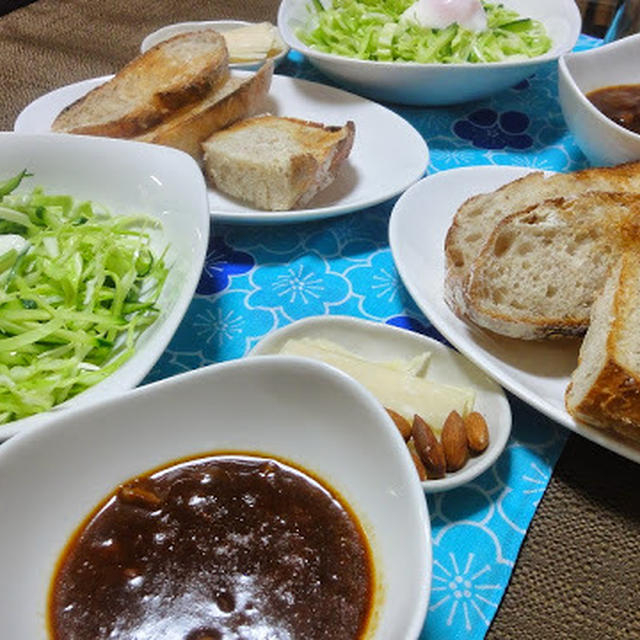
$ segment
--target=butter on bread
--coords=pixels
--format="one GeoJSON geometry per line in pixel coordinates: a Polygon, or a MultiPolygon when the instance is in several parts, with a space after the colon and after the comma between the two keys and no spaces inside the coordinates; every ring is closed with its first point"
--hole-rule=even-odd
{"type": "Polygon", "coordinates": [[[613,269],[592,309],[590,325],[580,349],[578,365],[573,374],[565,395],[565,402],[568,412],[576,419],[601,428],[612,429],[640,444],[640,252],[631,249],[624,252],[613,269]]]}
{"type": "Polygon", "coordinates": [[[213,134],[203,143],[205,171],[213,185],[221,191],[261,209],[280,211],[303,207],[320,191],[328,186],[334,179],[339,169],[351,151],[355,135],[355,124],[350,120],[343,126],[327,126],[319,123],[293,118],[263,115],[244,120],[213,134]]]}
{"type": "Polygon", "coordinates": [[[202,159],[202,148],[201,143],[215,131],[222,129],[242,119],[263,111],[273,74],[273,62],[267,60],[255,74],[239,77],[231,76],[222,85],[215,88],[203,99],[194,104],[184,107],[158,126],[134,138],[139,141],[166,145],[185,151],[198,161],[202,159]]]}
{"type": "Polygon", "coordinates": [[[228,53],[224,38],[216,31],[209,29],[181,34],[159,43],[130,62],[110,79],[64,109],[52,124],[52,131],[126,138],[137,136],[162,122],[178,109],[201,100],[215,88],[224,82],[229,76],[228,53]]]}

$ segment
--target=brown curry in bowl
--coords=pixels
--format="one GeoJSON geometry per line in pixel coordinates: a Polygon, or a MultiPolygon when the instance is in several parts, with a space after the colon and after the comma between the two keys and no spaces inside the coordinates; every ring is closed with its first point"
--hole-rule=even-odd
{"type": "Polygon", "coordinates": [[[294,639],[363,639],[371,618],[374,584],[374,574],[371,552],[364,533],[353,512],[337,493],[303,470],[280,460],[252,455],[214,454],[180,461],[126,481],[96,507],[71,538],[58,563],[51,586],[48,611],[50,635],[54,640],[152,640],[294,639]]]}

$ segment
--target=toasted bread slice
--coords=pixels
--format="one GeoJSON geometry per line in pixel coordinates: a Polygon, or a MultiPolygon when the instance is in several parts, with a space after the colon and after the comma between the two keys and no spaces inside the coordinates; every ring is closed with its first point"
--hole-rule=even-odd
{"type": "Polygon", "coordinates": [[[498,222],[507,216],[551,198],[576,196],[587,191],[603,191],[640,193],[640,163],[630,163],[616,167],[594,168],[563,174],[555,174],[547,177],[541,172],[535,172],[508,184],[493,192],[472,197],[459,208],[448,231],[445,242],[445,300],[450,308],[462,318],[465,314],[463,293],[469,274],[469,268],[498,222]]]}
{"type": "Polygon", "coordinates": [[[286,210],[303,207],[320,191],[333,181],[339,168],[350,153],[355,135],[355,124],[349,120],[344,126],[327,126],[317,123],[297,119],[265,115],[244,120],[214,134],[203,143],[205,170],[215,187],[232,196],[265,210],[286,210]]]}
{"type": "Polygon", "coordinates": [[[214,132],[230,125],[239,120],[253,115],[263,110],[267,94],[269,90],[273,73],[273,62],[268,61],[254,74],[248,77],[231,77],[221,86],[214,89],[201,101],[183,108],[164,122],[136,138],[140,141],[166,145],[180,149],[188,153],[198,161],[202,159],[203,150],[200,144],[214,132]]]}
{"type": "Polygon", "coordinates": [[[636,251],[626,251],[613,269],[592,309],[591,323],[580,349],[578,364],[565,395],[566,408],[576,419],[601,428],[611,428],[625,436],[640,442],[640,254],[636,251]]]}
{"type": "Polygon", "coordinates": [[[485,245],[471,265],[468,285],[463,294],[468,316],[473,322],[496,333],[520,339],[541,339],[550,337],[582,335],[588,327],[591,308],[597,292],[603,285],[609,270],[626,244],[639,244],[634,221],[640,221],[640,195],[599,192],[588,192],[571,199],[554,199],[509,216],[498,223],[485,245]]]}
{"type": "Polygon", "coordinates": [[[136,136],[165,120],[169,115],[184,106],[202,99],[217,85],[225,81],[229,74],[227,48],[223,37],[214,30],[201,30],[175,36],[153,47],[130,62],[110,80],[96,88],[64,109],[52,124],[52,131],[126,138],[136,136]]]}

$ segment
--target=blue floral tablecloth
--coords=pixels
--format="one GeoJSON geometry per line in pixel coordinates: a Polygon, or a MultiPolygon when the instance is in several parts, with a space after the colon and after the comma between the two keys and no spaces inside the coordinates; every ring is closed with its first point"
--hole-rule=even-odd
{"type": "MultiPolygon", "coordinates": [[[[442,339],[406,292],[396,272],[387,239],[387,224],[394,200],[361,211],[333,219],[291,225],[265,226],[214,225],[204,270],[195,296],[173,340],[145,381],[149,382],[212,363],[243,357],[266,333],[303,317],[320,314],[345,314],[396,325],[442,339]]],[[[432,584],[428,613],[421,639],[484,638],[508,583],[523,539],[569,433],[510,394],[514,420],[512,436],[504,453],[493,467],[475,481],[453,491],[427,497],[431,518],[434,558],[432,584]]],[[[481,164],[518,165],[562,172],[582,168],[587,163],[566,128],[557,99],[556,64],[550,64],[530,78],[488,100],[448,108],[390,107],[422,133],[430,148],[429,174],[456,167],[481,164]]],[[[331,84],[294,51],[278,69],[279,73],[331,84]]],[[[577,49],[593,47],[598,41],[581,35],[577,49]]]]}

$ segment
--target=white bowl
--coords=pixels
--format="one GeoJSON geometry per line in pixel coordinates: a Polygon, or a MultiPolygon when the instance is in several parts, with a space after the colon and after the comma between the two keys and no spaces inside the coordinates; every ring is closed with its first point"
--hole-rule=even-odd
{"type": "Polygon", "coordinates": [[[506,0],[503,4],[524,16],[535,18],[544,24],[553,42],[552,50],[537,58],[520,61],[474,64],[425,64],[410,62],[391,62],[365,61],[317,51],[302,43],[296,35],[296,29],[306,24],[308,17],[307,7],[312,0],[282,0],[278,15],[278,25],[286,44],[306,55],[310,62],[328,77],[351,90],[373,98],[402,104],[428,106],[455,104],[485,97],[514,85],[536,71],[541,64],[557,59],[560,55],[571,50],[577,41],[581,27],[581,17],[574,0],[506,0]]]}
{"type": "Polygon", "coordinates": [[[165,349],[188,307],[199,279],[207,248],[210,226],[206,185],[197,163],[187,154],[167,147],[106,138],[57,134],[24,134],[1,132],[0,137],[0,180],[7,179],[26,167],[34,176],[21,183],[20,190],[26,190],[40,184],[46,191],[72,195],[79,200],[87,199],[102,203],[114,214],[141,213],[160,219],[163,229],[154,236],[153,243],[159,252],[169,245],[167,260],[171,268],[158,304],[161,312],[158,318],[137,340],[134,355],[106,379],[52,410],[0,426],[0,440],[52,419],[53,415],[71,406],[93,402],[102,397],[120,393],[137,385],[148,372],[165,349]]]}
{"type": "Polygon", "coordinates": [[[640,159],[640,135],[622,127],[604,115],[586,98],[585,94],[596,89],[623,84],[640,84],[640,34],[637,34],[594,49],[562,56],[559,61],[558,89],[560,103],[565,120],[578,145],[593,165],[612,165],[640,159]]]}
{"type": "Polygon", "coordinates": [[[257,452],[281,457],[312,472],[338,491],[356,514],[371,545],[376,581],[372,626],[366,640],[395,638],[416,639],[422,627],[428,601],[431,571],[430,525],[424,496],[407,450],[393,423],[373,397],[350,378],[325,365],[302,359],[277,356],[243,359],[207,367],[136,389],[119,400],[111,399],[92,407],[76,409],[47,426],[17,436],[0,447],[0,562],[0,638],[47,639],[45,626],[46,598],[54,566],[70,535],[93,508],[122,481],[179,458],[214,452],[257,452]]]}
{"type": "MultiPolygon", "coordinates": [[[[227,31],[252,24],[251,22],[238,20],[215,20],[213,21],[194,21],[177,23],[165,26],[147,35],[142,41],[140,49],[142,53],[159,43],[169,38],[182,33],[212,28],[221,33],[227,31]]],[[[244,62],[230,63],[230,68],[235,69],[241,69],[253,71],[257,70],[265,62],[262,60],[252,62],[244,62]]],[[[288,48],[283,42],[283,48],[281,52],[269,58],[274,62],[275,67],[284,59],[288,52],[288,48]]]]}
{"type": "Polygon", "coordinates": [[[288,339],[318,338],[334,342],[369,360],[376,361],[409,360],[426,352],[431,354],[425,378],[441,383],[471,388],[476,392],[474,408],[486,418],[489,429],[489,445],[483,453],[470,459],[460,471],[447,473],[444,478],[422,481],[423,490],[428,494],[450,490],[472,481],[493,465],[506,446],[511,430],[512,418],[509,404],[503,389],[466,358],[440,342],[418,333],[389,325],[346,316],[313,316],[294,322],[266,335],[251,351],[250,356],[261,356],[280,353],[288,339]]]}

